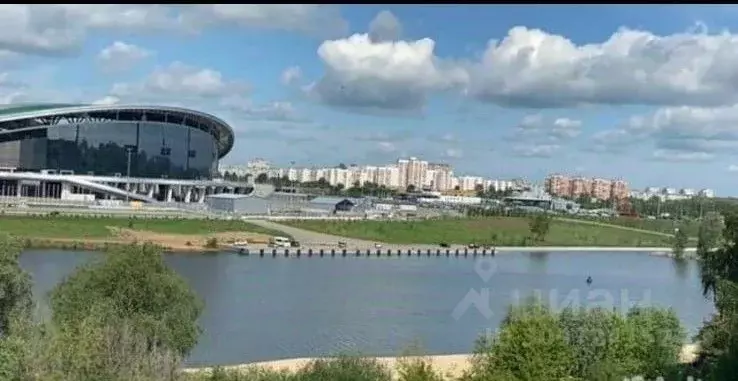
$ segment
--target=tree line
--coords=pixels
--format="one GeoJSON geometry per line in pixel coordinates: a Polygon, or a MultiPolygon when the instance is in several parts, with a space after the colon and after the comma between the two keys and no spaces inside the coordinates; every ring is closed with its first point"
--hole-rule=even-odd
{"type": "MultiPolygon", "coordinates": [[[[114,248],[98,260],[81,267],[55,287],[49,295],[51,313],[48,319],[33,319],[32,278],[19,266],[20,242],[4,235],[0,240],[0,380],[19,381],[117,381],[192,380],[373,381],[391,381],[391,370],[374,359],[348,356],[313,361],[295,373],[274,372],[266,370],[227,371],[217,368],[211,373],[186,373],[181,371],[182,361],[195,346],[202,332],[197,321],[205,305],[183,279],[165,264],[159,247],[147,244],[114,248]]],[[[535,298],[511,307],[496,332],[480,337],[476,343],[471,366],[458,381],[528,381],[541,380],[600,381],[621,380],[639,376],[646,379],[685,380],[690,376],[713,381],[734,380],[738,370],[738,213],[706,214],[699,228],[697,254],[704,296],[713,301],[717,312],[704,325],[695,339],[700,345],[697,361],[685,365],[680,360],[680,350],[688,337],[673,310],[641,305],[625,311],[604,308],[570,307],[559,310],[535,298]]],[[[452,379],[439,373],[422,357],[402,361],[397,369],[400,381],[439,381],[452,379]]],[[[530,218],[532,239],[542,240],[548,230],[548,217],[541,215],[530,218]]],[[[675,248],[685,242],[675,242],[675,248]]]]}

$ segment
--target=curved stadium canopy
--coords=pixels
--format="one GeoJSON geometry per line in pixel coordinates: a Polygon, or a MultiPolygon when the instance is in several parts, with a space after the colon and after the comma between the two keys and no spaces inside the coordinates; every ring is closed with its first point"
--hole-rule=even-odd
{"type": "Polygon", "coordinates": [[[234,133],[232,128],[224,121],[210,114],[178,107],[143,105],[95,105],[73,104],[25,104],[0,106],[0,135],[11,134],[19,134],[64,123],[75,123],[113,121],[140,122],[145,121],[178,124],[207,132],[216,140],[218,149],[218,158],[223,158],[234,146],[234,133]]]}

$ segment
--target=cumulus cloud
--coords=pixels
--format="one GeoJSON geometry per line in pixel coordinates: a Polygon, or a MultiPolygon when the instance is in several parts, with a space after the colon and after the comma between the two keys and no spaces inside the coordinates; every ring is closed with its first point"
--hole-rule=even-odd
{"type": "Polygon", "coordinates": [[[727,170],[730,172],[738,172],[738,165],[732,164],[728,166],[727,170]]]}
{"type": "Polygon", "coordinates": [[[582,122],[578,120],[567,118],[558,118],[551,120],[547,120],[539,114],[532,114],[524,117],[515,128],[513,133],[509,138],[515,141],[524,141],[535,144],[559,144],[570,140],[580,135],[581,131],[582,122]]]}
{"type": "Polygon", "coordinates": [[[447,158],[453,159],[460,158],[463,156],[463,151],[459,149],[451,148],[447,148],[444,152],[443,156],[447,158]]]}
{"type": "Polygon", "coordinates": [[[383,10],[376,15],[369,25],[369,37],[372,42],[382,42],[399,40],[402,34],[402,26],[399,20],[391,11],[383,10]]]}
{"type": "Polygon", "coordinates": [[[98,62],[105,71],[125,71],[133,68],[136,64],[150,56],[152,53],[148,50],[128,43],[117,41],[101,50],[97,57],[98,62]]]}
{"type": "Polygon", "coordinates": [[[109,95],[123,99],[127,98],[165,100],[174,96],[178,99],[209,98],[219,98],[242,94],[246,92],[248,88],[246,84],[240,81],[226,79],[220,72],[213,69],[195,67],[179,62],[174,62],[168,66],[155,69],[145,80],[137,83],[119,83],[114,85],[109,95]]]}
{"type": "Polygon", "coordinates": [[[284,122],[305,123],[309,121],[305,118],[299,116],[291,102],[281,101],[275,101],[262,104],[256,104],[250,99],[240,96],[232,96],[223,99],[220,104],[229,110],[233,111],[240,117],[253,120],[280,122],[284,122]]]}
{"type": "Polygon", "coordinates": [[[90,31],[112,29],[138,33],[160,31],[195,33],[211,27],[233,26],[276,29],[312,33],[322,36],[339,36],[345,33],[348,24],[341,17],[336,7],[316,5],[275,5],[230,4],[192,5],[96,4],[21,5],[16,4],[0,5],[0,49],[20,53],[47,55],[65,55],[78,53],[90,31]]]}
{"type": "Polygon", "coordinates": [[[292,85],[296,83],[301,80],[302,76],[302,72],[301,68],[297,66],[293,66],[286,69],[282,72],[281,77],[281,83],[285,85],[292,85]]]}
{"type": "Polygon", "coordinates": [[[631,117],[624,125],[617,129],[601,132],[592,137],[594,144],[601,152],[620,152],[626,148],[649,145],[655,150],[664,151],[653,157],[661,159],[666,156],[674,156],[675,151],[684,161],[686,157],[692,160],[708,160],[719,154],[731,153],[738,149],[738,105],[710,108],[685,106],[661,108],[649,115],[631,117]]]}
{"type": "Polygon", "coordinates": [[[622,28],[602,43],[579,45],[562,36],[520,26],[511,29],[504,39],[490,41],[481,61],[469,68],[472,79],[469,83],[469,93],[480,100],[504,105],[534,107],[552,107],[591,104],[720,105],[738,102],[738,71],[734,68],[738,57],[738,36],[729,33],[713,34],[693,32],[661,36],[645,31],[622,28]]]}
{"type": "Polygon", "coordinates": [[[306,88],[309,94],[326,104],[346,108],[384,110],[397,112],[418,111],[424,106],[427,96],[432,92],[446,90],[466,82],[467,73],[464,69],[438,60],[434,53],[435,43],[432,39],[426,38],[414,41],[397,41],[385,39],[401,29],[399,22],[388,12],[379,15],[372,23],[373,37],[371,33],[355,34],[347,38],[323,42],[318,49],[318,55],[325,67],[325,73],[323,77],[306,88]],[[397,25],[388,28],[394,21],[397,25]]]}

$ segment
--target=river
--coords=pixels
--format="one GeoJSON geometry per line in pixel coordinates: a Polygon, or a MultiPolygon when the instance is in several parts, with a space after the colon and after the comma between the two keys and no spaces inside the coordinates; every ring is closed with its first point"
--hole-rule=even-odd
{"type": "MultiPolygon", "coordinates": [[[[630,252],[558,253],[514,253],[482,258],[412,257],[338,257],[266,258],[238,256],[231,253],[212,255],[167,255],[166,261],[185,278],[207,304],[200,321],[204,332],[188,360],[190,366],[240,363],[285,358],[320,356],[341,353],[358,353],[376,355],[395,355],[412,346],[420,346],[427,354],[469,353],[477,337],[496,328],[510,304],[536,292],[554,305],[561,307],[571,303],[620,307],[635,304],[673,307],[692,336],[713,310],[712,304],[702,297],[697,264],[691,261],[680,267],[670,258],[630,252]],[[585,279],[592,276],[593,283],[587,286],[585,279]]],[[[44,312],[46,296],[53,286],[77,266],[99,254],[87,252],[45,251],[26,251],[21,258],[21,265],[33,275],[34,294],[44,312]]]]}

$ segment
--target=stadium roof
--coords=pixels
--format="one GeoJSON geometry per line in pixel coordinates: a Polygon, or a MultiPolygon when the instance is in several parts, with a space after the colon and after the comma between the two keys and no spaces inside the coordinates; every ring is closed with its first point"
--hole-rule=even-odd
{"type": "MultiPolygon", "coordinates": [[[[96,105],[80,104],[42,103],[35,104],[27,103],[25,104],[0,105],[0,123],[23,121],[27,119],[42,119],[54,117],[63,117],[68,116],[77,118],[87,116],[94,118],[102,118],[124,111],[134,112],[138,111],[159,114],[180,114],[184,125],[184,120],[189,117],[194,124],[186,125],[199,128],[204,126],[217,141],[219,158],[223,157],[232,149],[234,142],[234,133],[232,128],[224,121],[212,115],[194,110],[178,107],[147,105],[96,105]]],[[[14,127],[9,130],[21,128],[36,129],[43,126],[14,127]]]]}

